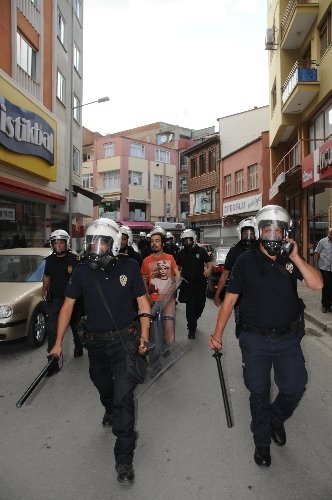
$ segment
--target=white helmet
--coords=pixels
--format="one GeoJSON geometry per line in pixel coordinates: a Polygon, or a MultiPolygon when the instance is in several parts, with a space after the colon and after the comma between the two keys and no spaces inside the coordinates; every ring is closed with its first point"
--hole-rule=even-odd
{"type": "Polygon", "coordinates": [[[282,242],[287,235],[292,224],[288,212],[283,207],[275,205],[267,205],[258,211],[256,215],[256,229],[255,227],[256,238],[260,240],[267,252],[272,256],[280,254],[282,242]],[[262,230],[267,226],[271,226],[271,234],[267,237],[262,238],[262,230]],[[278,228],[278,234],[276,234],[274,229],[278,228]],[[280,229],[282,230],[282,234],[280,236],[280,229]]]}
{"type": "Polygon", "coordinates": [[[70,244],[70,237],[68,233],[64,230],[60,229],[53,231],[50,236],[49,241],[52,248],[53,248],[53,244],[55,241],[64,240],[66,243],[66,252],[69,248],[70,244]]]}
{"type": "Polygon", "coordinates": [[[195,246],[197,242],[197,236],[195,232],[191,229],[186,229],[181,233],[180,238],[181,242],[183,243],[182,239],[183,240],[187,238],[189,238],[193,239],[193,246],[195,246]]]}
{"type": "Polygon", "coordinates": [[[128,246],[132,246],[133,244],[133,234],[131,229],[127,226],[124,226],[124,225],[120,227],[121,234],[124,234],[128,236],[128,246]]]}
{"type": "Polygon", "coordinates": [[[173,238],[173,234],[172,233],[168,231],[167,233],[166,231],[166,238],[169,239],[173,238]]]}
{"type": "Polygon", "coordinates": [[[113,257],[115,257],[119,254],[121,245],[121,240],[122,234],[120,229],[117,223],[110,219],[106,218],[99,218],[91,223],[88,227],[86,232],[85,241],[85,248],[86,252],[94,255],[101,256],[103,253],[100,247],[100,242],[103,241],[107,243],[109,247],[109,252],[111,252],[113,257]],[[94,248],[91,246],[94,245],[94,248]]]}
{"type": "Polygon", "coordinates": [[[247,217],[240,222],[237,227],[237,231],[239,240],[245,248],[250,249],[254,247],[256,243],[256,222],[254,217],[247,217]],[[243,231],[247,229],[251,230],[250,231],[250,232],[243,233],[245,232],[243,231]]]}
{"type": "Polygon", "coordinates": [[[141,237],[146,237],[146,233],[142,231],[139,233],[140,238],[141,237]]]}
{"type": "Polygon", "coordinates": [[[150,237],[151,239],[153,235],[159,234],[161,237],[163,242],[167,241],[166,240],[166,233],[165,229],[159,226],[155,226],[153,230],[150,233],[150,237]]]}

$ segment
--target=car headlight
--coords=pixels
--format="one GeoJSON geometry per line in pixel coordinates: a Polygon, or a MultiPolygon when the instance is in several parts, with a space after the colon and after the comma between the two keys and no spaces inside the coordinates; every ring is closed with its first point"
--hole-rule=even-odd
{"type": "Polygon", "coordinates": [[[11,306],[7,305],[2,305],[4,306],[0,306],[0,318],[7,318],[11,316],[12,316],[13,311],[11,306]]]}

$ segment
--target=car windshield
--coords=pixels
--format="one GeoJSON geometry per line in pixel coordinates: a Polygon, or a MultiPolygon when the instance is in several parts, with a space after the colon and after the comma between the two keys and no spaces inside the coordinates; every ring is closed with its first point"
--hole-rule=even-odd
{"type": "Polygon", "coordinates": [[[35,255],[0,255],[0,282],[40,282],[43,276],[45,264],[45,260],[43,256],[35,255]]]}

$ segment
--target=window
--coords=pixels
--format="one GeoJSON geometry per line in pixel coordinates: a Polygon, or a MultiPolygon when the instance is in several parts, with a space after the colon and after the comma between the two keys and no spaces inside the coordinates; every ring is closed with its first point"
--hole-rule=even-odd
{"type": "Polygon", "coordinates": [[[255,164],[248,167],[248,190],[253,190],[258,188],[258,166],[259,165],[255,164]]]}
{"type": "Polygon", "coordinates": [[[56,95],[59,100],[63,103],[65,102],[65,79],[61,72],[58,69],[57,72],[57,86],[56,95]]]}
{"type": "Polygon", "coordinates": [[[57,36],[63,46],[65,45],[65,21],[60,11],[58,9],[58,15],[57,32],[57,36]]]}
{"type": "Polygon", "coordinates": [[[191,171],[191,178],[197,177],[198,173],[197,168],[197,159],[195,156],[193,159],[192,157],[190,161],[191,171]]]}
{"type": "Polygon", "coordinates": [[[81,21],[82,5],[82,0],[74,0],[74,11],[76,16],[79,21],[81,21]]]}
{"type": "Polygon", "coordinates": [[[180,170],[187,170],[188,168],[188,159],[185,155],[181,154],[180,155],[180,170]]]}
{"type": "Polygon", "coordinates": [[[73,61],[75,70],[79,73],[80,73],[80,52],[76,44],[74,44],[74,48],[73,61]]]}
{"type": "Polygon", "coordinates": [[[93,174],[91,173],[87,174],[83,174],[82,183],[83,184],[83,188],[88,189],[92,189],[93,187],[93,174]]]}
{"type": "Polygon", "coordinates": [[[154,188],[158,189],[162,189],[163,187],[163,176],[161,175],[154,174],[154,188]]]}
{"type": "Polygon", "coordinates": [[[104,158],[106,158],[114,156],[114,143],[105,143],[103,147],[104,149],[104,158]]]}
{"type": "Polygon", "coordinates": [[[212,172],[216,170],[216,153],[215,149],[210,149],[208,153],[208,160],[209,166],[208,164],[209,172],[212,172]]]}
{"type": "Polygon", "coordinates": [[[170,203],[166,203],[165,205],[166,211],[166,215],[169,216],[170,216],[171,211],[171,207],[170,203]]]}
{"type": "Polygon", "coordinates": [[[180,194],[188,193],[188,182],[186,178],[181,178],[180,181],[180,194]]]}
{"type": "Polygon", "coordinates": [[[73,172],[77,174],[80,174],[80,152],[74,145],[73,147],[73,172]]]}
{"type": "Polygon", "coordinates": [[[17,63],[31,78],[36,79],[36,51],[32,47],[22,36],[18,31],[17,33],[17,63]]]}
{"type": "Polygon", "coordinates": [[[120,170],[116,170],[114,171],[104,172],[103,177],[103,188],[106,189],[114,190],[116,189],[120,189],[120,170]]]}
{"type": "Polygon", "coordinates": [[[134,143],[133,142],[130,146],[130,156],[140,158],[144,158],[145,156],[145,146],[140,144],[134,143]]]}
{"type": "Polygon", "coordinates": [[[170,163],[170,152],[165,150],[157,149],[156,149],[155,153],[155,157],[156,161],[158,161],[166,163],[170,163]]]}
{"type": "Polygon", "coordinates": [[[76,95],[74,93],[73,100],[73,116],[75,120],[79,123],[80,123],[80,102],[76,95]]]}
{"type": "Polygon", "coordinates": [[[227,197],[231,196],[231,175],[228,175],[224,177],[224,196],[227,197]]]}
{"type": "Polygon", "coordinates": [[[199,175],[204,175],[206,172],[206,157],[205,153],[204,153],[199,156],[199,175]]]}
{"type": "Polygon", "coordinates": [[[172,190],[173,188],[173,178],[171,177],[167,177],[167,188],[168,190],[172,190]]]}
{"type": "Polygon", "coordinates": [[[325,139],[329,138],[332,134],[332,106],[331,104],[327,110],[326,109],[324,114],[325,120],[325,139]]]}
{"type": "Polygon", "coordinates": [[[243,179],[244,181],[243,174],[243,170],[240,170],[235,172],[235,193],[237,194],[242,193],[244,189],[243,186],[243,179]]]}
{"type": "Polygon", "coordinates": [[[322,58],[324,54],[330,45],[331,43],[331,13],[330,10],[322,22],[319,29],[320,47],[320,58],[322,58]]]}
{"type": "Polygon", "coordinates": [[[129,185],[142,186],[142,172],[134,171],[129,171],[128,174],[128,178],[129,185]]]}
{"type": "Polygon", "coordinates": [[[312,153],[322,145],[332,134],[332,104],[330,103],[311,123],[309,128],[310,148],[310,153],[312,153]]]}

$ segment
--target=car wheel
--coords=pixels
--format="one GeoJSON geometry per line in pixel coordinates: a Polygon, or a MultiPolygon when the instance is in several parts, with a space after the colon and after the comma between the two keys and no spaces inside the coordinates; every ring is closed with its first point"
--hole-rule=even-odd
{"type": "Polygon", "coordinates": [[[29,344],[33,347],[40,347],[44,342],[46,338],[46,316],[42,306],[40,304],[35,310],[32,315],[29,327],[27,340],[29,344]]]}

